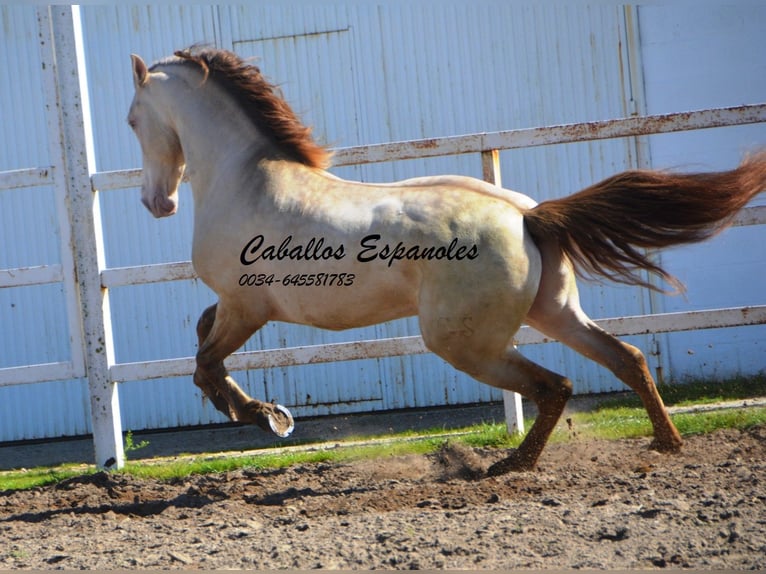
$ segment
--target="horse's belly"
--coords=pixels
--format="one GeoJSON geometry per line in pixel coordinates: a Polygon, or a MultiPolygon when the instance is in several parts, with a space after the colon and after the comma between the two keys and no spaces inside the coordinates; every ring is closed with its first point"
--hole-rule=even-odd
{"type": "MultiPolygon", "coordinates": [[[[287,284],[270,290],[270,298],[272,305],[272,320],[291,322],[331,330],[340,330],[371,325],[417,314],[417,300],[415,287],[403,281],[393,286],[387,282],[372,283],[370,279],[353,273],[348,273],[342,278],[321,279],[324,284],[308,286],[300,284],[301,278],[297,279],[295,284],[287,284]]],[[[309,274],[306,283],[312,281],[309,274]]]]}

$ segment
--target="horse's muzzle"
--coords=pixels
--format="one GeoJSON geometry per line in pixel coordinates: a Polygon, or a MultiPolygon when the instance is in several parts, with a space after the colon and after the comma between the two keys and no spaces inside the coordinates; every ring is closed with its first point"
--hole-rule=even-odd
{"type": "Polygon", "coordinates": [[[150,211],[155,218],[160,218],[170,216],[176,213],[177,209],[177,204],[173,199],[162,197],[159,195],[155,195],[153,201],[151,201],[142,194],[141,201],[144,206],[150,211]]]}

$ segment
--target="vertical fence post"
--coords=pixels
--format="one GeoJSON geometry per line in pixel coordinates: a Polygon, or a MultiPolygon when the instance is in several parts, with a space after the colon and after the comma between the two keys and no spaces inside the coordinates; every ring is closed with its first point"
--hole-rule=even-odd
{"type": "Polygon", "coordinates": [[[81,71],[78,65],[78,39],[75,33],[77,8],[70,6],[48,6],[37,9],[41,50],[44,60],[50,64],[43,73],[49,75],[45,85],[50,86],[46,101],[46,112],[51,119],[48,126],[57,128],[50,136],[51,155],[55,166],[56,192],[65,194],[68,222],[71,233],[71,245],[67,247],[73,250],[76,283],[81,311],[82,340],[73,343],[83,345],[91,403],[91,413],[96,465],[101,468],[118,468],[125,464],[117,385],[109,379],[109,367],[114,361],[108,293],[101,285],[100,271],[103,267],[103,239],[98,195],[92,189],[79,76],[81,71]]]}
{"type": "MultiPolygon", "coordinates": [[[[519,394],[511,391],[503,390],[504,411],[507,430],[509,434],[513,434],[517,432],[522,433],[525,431],[524,424],[522,398],[519,394]]],[[[495,149],[481,152],[482,171],[483,180],[498,186],[502,186],[501,174],[498,150],[495,149]]]]}

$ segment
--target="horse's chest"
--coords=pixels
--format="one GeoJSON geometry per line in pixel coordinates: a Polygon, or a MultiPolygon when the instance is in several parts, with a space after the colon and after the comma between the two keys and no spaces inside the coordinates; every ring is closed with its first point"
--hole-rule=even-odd
{"type": "Polygon", "coordinates": [[[225,288],[230,279],[237,271],[239,264],[239,255],[237,251],[237,243],[226,234],[203,233],[203,234],[195,233],[192,248],[192,263],[196,273],[209,287],[219,293],[225,288]]]}

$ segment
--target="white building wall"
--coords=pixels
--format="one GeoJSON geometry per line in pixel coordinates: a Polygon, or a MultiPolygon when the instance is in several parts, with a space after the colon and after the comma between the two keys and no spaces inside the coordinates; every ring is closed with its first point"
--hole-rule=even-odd
{"type": "MultiPolygon", "coordinates": [[[[207,43],[255,57],[265,74],[281,85],[286,96],[323,141],[342,146],[621,117],[631,114],[630,48],[624,9],[610,6],[572,7],[523,6],[496,1],[480,1],[458,5],[341,3],[290,5],[158,6],[85,6],[81,9],[89,80],[97,167],[99,171],[140,167],[140,151],[124,120],[133,91],[128,56],[134,51],[150,62],[194,43],[207,43]]],[[[451,369],[435,356],[416,356],[236,373],[237,377],[255,397],[280,400],[298,416],[492,400],[500,394],[451,369]]],[[[117,361],[137,361],[194,355],[196,317],[216,296],[198,281],[116,288],[111,295],[117,361]]],[[[615,140],[511,151],[502,153],[503,183],[540,200],[569,194],[609,174],[634,166],[637,160],[632,140],[615,140]]],[[[0,122],[0,170],[46,163],[35,126],[35,24],[33,7],[3,7],[2,53],[19,67],[0,70],[0,96],[18,111],[12,123],[0,122]],[[10,155],[26,148],[6,143],[18,141],[29,149],[23,160],[10,155]]],[[[183,188],[179,213],[169,220],[155,221],[139,203],[137,189],[104,192],[102,200],[108,266],[123,266],[190,259],[192,214],[190,191],[183,188]]],[[[86,384],[75,381],[0,389],[0,441],[77,434],[88,430],[86,384]]],[[[651,112],[689,109],[683,84],[678,94],[655,85],[664,70],[690,73],[688,60],[662,62],[664,50],[684,51],[683,35],[716,18],[702,7],[691,13],[658,7],[639,11],[646,72],[646,108],[651,112]]],[[[219,422],[225,420],[201,400],[189,377],[123,384],[120,390],[124,427],[133,430],[219,422]]],[[[25,293],[30,300],[51,302],[49,311],[32,301],[20,314],[7,298],[10,290],[0,290],[0,313],[10,328],[0,333],[0,367],[56,359],[68,352],[55,331],[64,319],[54,294],[25,293]],[[27,326],[42,313],[43,331],[27,326]]],[[[45,240],[33,256],[23,252],[44,225],[31,222],[45,212],[45,198],[32,207],[26,194],[0,191],[3,245],[0,265],[31,264],[47,256],[45,240]]],[[[416,334],[416,320],[406,320],[337,334],[281,324],[268,325],[247,342],[246,349],[265,348],[416,334]]],[[[370,181],[386,181],[431,173],[460,173],[480,177],[480,158],[470,155],[335,169],[339,176],[370,181]]],[[[529,357],[573,378],[577,393],[624,388],[608,372],[554,343],[523,350],[529,357]]],[[[583,304],[593,317],[643,314],[667,304],[639,289],[609,285],[582,285],[583,304]]],[[[728,71],[731,45],[763,43],[750,7],[732,9],[745,24],[726,33],[710,32],[720,49],[708,56],[728,71]]],[[[676,161],[663,161],[661,138],[651,140],[651,155],[658,167],[701,161],[697,148],[679,149],[676,161]]],[[[678,362],[661,344],[662,355],[649,357],[655,368],[674,360],[672,375],[700,368],[702,352],[684,356],[690,365],[678,362]]],[[[761,101],[765,92],[757,87],[742,96],[735,81],[727,82],[739,104],[761,101]]],[[[737,64],[747,79],[762,71],[762,59],[741,60],[736,47],[737,64]]],[[[762,358],[738,363],[743,373],[763,369],[762,358]]],[[[654,348],[651,336],[629,338],[646,351],[654,348]]],[[[664,339],[682,347],[691,335],[679,334],[664,339]]],[[[731,129],[710,131],[714,139],[705,149],[718,150],[718,134],[731,129]]],[[[720,331],[719,349],[732,331],[752,332],[752,328],[720,331]]],[[[763,127],[741,128],[763,141],[763,127]]],[[[731,154],[722,167],[736,163],[736,154],[731,154]]]]}
{"type": "MultiPolygon", "coordinates": [[[[194,42],[208,42],[256,59],[265,74],[276,83],[322,141],[342,146],[623,116],[626,112],[622,73],[622,10],[611,8],[588,11],[521,10],[498,3],[480,3],[448,10],[396,3],[377,6],[346,4],[302,6],[222,6],[192,38],[159,8],[84,8],[86,47],[99,45],[98,55],[89,59],[89,73],[120,89],[126,110],[132,90],[123,55],[131,50],[152,61],[194,42]],[[154,21],[162,21],[165,32],[161,46],[151,45],[154,21]],[[115,30],[125,41],[100,45],[104,29],[115,30]],[[467,30],[466,36],[455,41],[458,30],[467,30]]],[[[247,372],[236,375],[253,396],[278,399],[300,415],[460,403],[499,399],[499,392],[479,384],[430,355],[247,372]]],[[[194,322],[212,296],[203,286],[177,284],[124,288],[112,298],[119,361],[132,361],[190,354],[195,347],[194,322]]],[[[572,192],[601,177],[630,166],[630,142],[614,141],[510,153],[503,160],[506,183],[540,198],[572,192]]],[[[187,194],[172,224],[147,217],[134,192],[111,192],[105,200],[107,217],[114,217],[114,235],[107,238],[108,264],[123,265],[189,258],[191,218],[187,194]]],[[[122,385],[123,417],[128,428],[175,424],[180,413],[194,413],[194,423],[222,420],[216,412],[199,408],[199,395],[188,379],[122,385]]],[[[335,333],[281,324],[267,325],[244,346],[247,350],[417,334],[417,321],[413,319],[382,326],[335,333]]],[[[94,114],[100,117],[96,137],[99,170],[139,165],[138,146],[124,127],[123,118],[111,112],[117,100],[93,92],[94,114]]],[[[469,156],[334,169],[339,176],[370,181],[388,181],[429,173],[461,173],[480,176],[479,157],[469,156]]],[[[584,391],[616,384],[609,375],[570,352],[552,347],[529,350],[534,356],[574,375],[584,391]]],[[[643,313],[644,295],[637,291],[626,300],[623,290],[614,297],[598,286],[590,290],[597,316],[643,313]]]]}
{"type": "MultiPolygon", "coordinates": [[[[52,163],[46,130],[45,106],[37,22],[34,7],[16,5],[0,6],[0,144],[0,171],[46,166],[52,163]]],[[[54,284],[0,289],[0,368],[65,361],[71,358],[63,284],[54,284]]],[[[89,419],[87,385],[82,381],[63,381],[33,385],[0,388],[0,441],[70,434],[82,434],[88,431],[89,419]]],[[[0,190],[0,269],[61,264],[61,253],[53,186],[0,190]]]]}
{"type": "MultiPolygon", "coordinates": [[[[649,114],[756,103],[766,100],[766,6],[706,6],[694,8],[647,6],[639,8],[646,109],[649,114]]],[[[688,286],[685,297],[661,297],[660,311],[670,312],[762,304],[766,286],[766,231],[762,225],[729,229],[707,243],[665,251],[661,261],[688,286]]],[[[665,335],[662,347],[669,360],[670,377],[677,380],[687,378],[713,379],[766,371],[766,325],[665,335]]],[[[652,164],[657,167],[676,167],[693,170],[731,169],[747,153],[763,147],[766,142],[766,125],[751,125],[655,136],[649,138],[652,164]]],[[[761,194],[751,205],[766,205],[766,194],[761,194]]]]}

